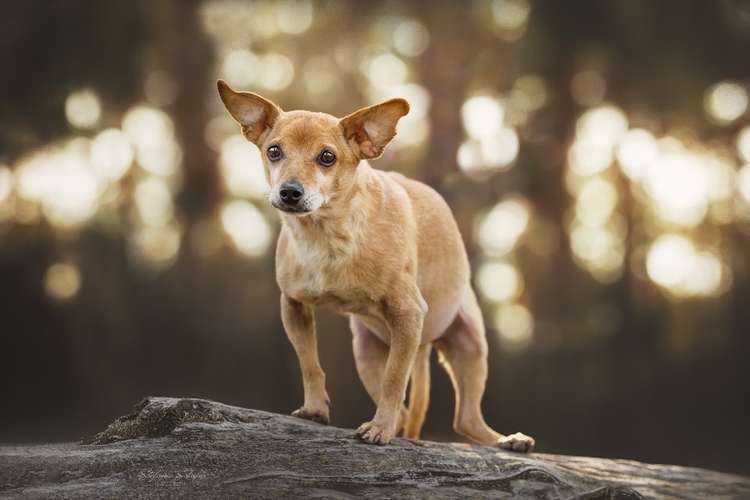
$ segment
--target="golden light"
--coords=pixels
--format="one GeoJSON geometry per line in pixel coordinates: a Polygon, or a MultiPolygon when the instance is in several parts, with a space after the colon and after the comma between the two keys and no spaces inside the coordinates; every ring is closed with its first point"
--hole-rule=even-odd
{"type": "Polygon", "coordinates": [[[223,141],[221,148],[220,161],[222,176],[227,190],[233,195],[258,199],[264,198],[269,189],[261,156],[258,148],[251,144],[240,134],[234,134],[223,141]]]}
{"type": "Polygon", "coordinates": [[[76,228],[88,221],[97,211],[100,196],[105,186],[100,177],[96,175],[88,162],[89,141],[85,139],[76,139],[68,142],[62,147],[51,146],[38,151],[20,162],[15,171],[18,193],[22,199],[41,205],[42,211],[49,222],[56,227],[65,228],[76,228]]]}
{"type": "Polygon", "coordinates": [[[614,150],[617,143],[627,130],[628,122],[623,111],[612,105],[604,105],[586,111],[576,122],[576,137],[568,152],[568,162],[572,170],[580,176],[589,176],[605,170],[610,166],[614,158],[614,150]]]}
{"type": "Polygon", "coordinates": [[[545,105],[548,99],[548,91],[547,86],[543,78],[537,75],[526,75],[517,79],[513,86],[509,95],[509,100],[512,107],[521,111],[528,113],[538,110],[545,105]]]}
{"type": "Polygon", "coordinates": [[[519,304],[505,304],[499,306],[496,311],[494,319],[495,326],[499,339],[504,346],[513,349],[521,349],[528,346],[532,338],[534,327],[534,321],[533,317],[526,307],[519,304]]]}
{"type": "Polygon", "coordinates": [[[708,88],[704,97],[704,108],[709,117],[721,124],[725,124],[733,122],[746,112],[748,105],[748,94],[744,87],[735,82],[725,81],[714,85],[708,88]]]}
{"type": "Polygon", "coordinates": [[[638,180],[642,178],[646,170],[656,159],[659,153],[659,149],[657,141],[651,133],[642,129],[632,129],[627,132],[621,140],[617,149],[617,158],[621,169],[626,176],[633,180],[638,180]]]}
{"type": "Polygon", "coordinates": [[[647,254],[646,267],[649,278],[657,284],[677,297],[690,297],[715,295],[722,290],[723,268],[721,261],[717,256],[709,252],[698,252],[692,242],[684,236],[673,234],[666,234],[659,237],[650,247],[647,254]]]}
{"type": "Polygon", "coordinates": [[[479,140],[496,136],[500,131],[502,127],[504,115],[504,108],[498,99],[493,97],[483,95],[469,98],[463,104],[461,110],[462,121],[465,129],[468,135],[475,140],[479,140]]]}
{"type": "Polygon", "coordinates": [[[422,23],[412,20],[399,22],[393,33],[393,44],[397,51],[406,56],[411,57],[415,57],[420,55],[427,49],[430,39],[429,31],[422,23]]]}
{"type": "Polygon", "coordinates": [[[161,176],[171,176],[178,172],[182,159],[182,151],[174,136],[174,125],[171,118],[163,111],[147,106],[136,106],[127,112],[123,118],[122,129],[135,147],[137,163],[145,170],[153,174],[161,176]]]}
{"type": "Polygon", "coordinates": [[[102,177],[115,181],[121,179],[129,170],[132,164],[135,154],[133,148],[127,135],[118,129],[111,128],[103,131],[96,136],[92,142],[89,154],[89,160],[95,172],[102,177]]]}
{"type": "Polygon", "coordinates": [[[699,157],[704,166],[708,180],[708,195],[711,201],[718,202],[729,200],[734,193],[736,182],[736,174],[734,164],[724,157],[714,154],[704,154],[699,157]]]}
{"type": "Polygon", "coordinates": [[[271,242],[271,228],[262,213],[252,204],[246,201],[236,200],[225,204],[221,211],[221,221],[225,232],[230,238],[235,248],[246,256],[257,257],[264,255],[271,242]]]}
{"type": "Polygon", "coordinates": [[[624,260],[625,252],[623,237],[612,225],[602,226],[588,226],[580,224],[574,224],[570,233],[570,243],[577,264],[587,270],[594,278],[603,283],[611,283],[620,277],[624,260]]]}
{"type": "Polygon", "coordinates": [[[498,28],[505,32],[512,32],[520,30],[526,25],[530,14],[531,8],[528,0],[494,0],[492,3],[492,12],[494,20],[498,28]]]}
{"type": "Polygon", "coordinates": [[[246,88],[252,86],[256,81],[259,76],[259,57],[247,49],[235,49],[228,54],[224,60],[222,66],[222,75],[232,86],[240,88],[246,88]]]}
{"type": "Polygon", "coordinates": [[[737,146],[738,152],[743,161],[750,163],[750,126],[745,126],[739,133],[737,137],[737,146]]]}
{"type": "Polygon", "coordinates": [[[504,262],[496,262],[492,261],[483,264],[479,269],[477,273],[477,282],[482,295],[488,300],[494,302],[508,302],[513,301],[519,297],[523,291],[524,285],[523,277],[514,265],[504,262]]]}
{"type": "Polygon", "coordinates": [[[601,72],[591,69],[577,72],[571,80],[571,94],[574,100],[581,106],[592,106],[597,105],[605,99],[607,83],[601,72]]]}
{"type": "Polygon", "coordinates": [[[100,120],[101,112],[101,106],[98,95],[92,89],[83,89],[71,93],[67,98],[65,104],[65,111],[68,122],[73,126],[80,129],[90,129],[96,126],[100,120]]]}
{"type": "Polygon", "coordinates": [[[603,105],[587,111],[577,120],[576,127],[576,136],[602,146],[614,147],[628,129],[628,121],[623,111],[619,108],[613,105],[603,105]]]}
{"type": "Polygon", "coordinates": [[[81,286],[81,279],[79,270],[74,264],[66,262],[58,262],[49,267],[45,273],[44,284],[45,293],[53,299],[62,302],[70,300],[76,296],[81,286]]]}
{"type": "Polygon", "coordinates": [[[490,169],[504,169],[512,164],[518,155],[520,144],[518,136],[514,129],[506,127],[502,127],[495,136],[483,139],[480,143],[480,151],[483,167],[490,169]]]}
{"type": "Polygon", "coordinates": [[[281,32],[289,34],[300,34],[306,31],[311,26],[313,18],[313,6],[311,0],[286,0],[276,3],[276,21],[281,32]]]}
{"type": "Polygon", "coordinates": [[[15,201],[13,197],[14,183],[14,179],[13,174],[9,168],[4,166],[0,166],[0,222],[12,219],[15,214],[15,201]]]}
{"type": "Polygon", "coordinates": [[[292,83],[295,73],[293,64],[289,58],[280,54],[268,54],[261,57],[259,66],[258,83],[266,89],[274,91],[279,91],[285,89],[292,83]]]}
{"type": "Polygon", "coordinates": [[[579,176],[583,177],[593,175],[601,172],[609,168],[613,160],[613,150],[611,146],[603,145],[592,140],[578,139],[572,143],[567,156],[569,166],[572,171],[579,176]]]}
{"type": "Polygon", "coordinates": [[[469,174],[481,173],[484,169],[484,162],[481,149],[481,142],[474,140],[467,140],[462,142],[457,151],[456,160],[460,169],[469,174]]]}
{"type": "Polygon", "coordinates": [[[750,164],[749,164],[742,167],[739,172],[737,176],[737,188],[739,192],[745,200],[746,202],[750,203],[750,164]]]}
{"type": "Polygon", "coordinates": [[[9,168],[5,166],[0,166],[0,204],[7,202],[10,198],[12,194],[14,181],[13,178],[13,174],[9,168]]]}
{"type": "Polygon", "coordinates": [[[404,62],[396,56],[390,53],[382,53],[373,58],[366,66],[367,70],[367,75],[371,83],[376,86],[389,86],[402,84],[406,81],[408,74],[408,68],[404,62]]]}
{"type": "Polygon", "coordinates": [[[169,267],[175,262],[181,243],[181,230],[174,222],[163,226],[154,226],[146,225],[138,227],[129,242],[130,254],[137,264],[141,265],[150,270],[159,270],[169,267]]]}
{"type": "Polygon", "coordinates": [[[522,235],[526,232],[530,218],[530,212],[525,202],[515,198],[510,198],[497,204],[481,219],[477,227],[476,238],[480,246],[487,255],[498,257],[502,256],[514,249],[522,235]]]}
{"type": "Polygon", "coordinates": [[[216,152],[220,152],[224,140],[231,135],[237,132],[238,128],[237,123],[232,119],[228,113],[224,113],[210,119],[206,125],[204,132],[204,137],[209,147],[216,152]]]}
{"type": "Polygon", "coordinates": [[[151,177],[139,182],[134,191],[135,206],[141,221],[148,226],[155,226],[160,227],[165,225],[172,219],[174,212],[174,208],[171,193],[168,186],[162,179],[155,177],[151,177]]]}
{"type": "Polygon", "coordinates": [[[403,147],[409,147],[418,145],[423,143],[429,138],[431,130],[430,123],[426,117],[400,120],[397,126],[397,135],[393,142],[394,149],[399,149],[403,147]]]}
{"type": "Polygon", "coordinates": [[[612,183],[599,178],[595,178],[586,181],[579,190],[576,202],[576,216],[578,220],[589,226],[603,225],[609,218],[615,209],[618,201],[618,196],[615,188],[612,183]]]}
{"type": "Polygon", "coordinates": [[[708,206],[710,190],[710,179],[703,163],[698,157],[687,152],[663,153],[647,171],[644,180],[644,185],[655,206],[657,216],[667,222],[686,227],[695,227],[705,218],[708,206]]]}

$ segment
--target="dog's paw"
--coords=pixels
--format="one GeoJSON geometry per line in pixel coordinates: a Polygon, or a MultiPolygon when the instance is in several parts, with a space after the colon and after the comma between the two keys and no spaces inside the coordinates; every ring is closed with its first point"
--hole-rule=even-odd
{"type": "Polygon", "coordinates": [[[531,452],[535,445],[535,440],[531,437],[518,432],[510,435],[501,437],[497,443],[500,448],[513,451],[525,453],[531,452]]]}
{"type": "Polygon", "coordinates": [[[383,426],[377,424],[372,421],[362,424],[356,431],[356,435],[362,440],[368,443],[382,445],[388,444],[395,435],[395,431],[387,429],[383,426]]]}
{"type": "Polygon", "coordinates": [[[291,413],[292,416],[309,420],[325,425],[329,425],[329,416],[327,412],[317,410],[307,409],[304,406],[296,410],[291,413]]]}

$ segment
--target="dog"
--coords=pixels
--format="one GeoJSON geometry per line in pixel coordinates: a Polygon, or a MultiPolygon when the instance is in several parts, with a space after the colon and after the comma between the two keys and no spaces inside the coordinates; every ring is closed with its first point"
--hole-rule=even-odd
{"type": "Polygon", "coordinates": [[[328,306],[349,317],[357,373],[377,408],[373,418],[356,429],[356,436],[368,443],[386,445],[398,434],[418,440],[429,403],[429,358],[434,345],[455,389],[454,431],[478,443],[521,452],[532,451],[534,439],[519,432],[505,437],[488,427],[480,409],[487,376],[487,345],[482,315],[470,279],[470,267],[461,235],[449,206],[433,188],[394,172],[381,171],[370,166],[366,160],[378,158],[395,135],[397,123],[410,109],[406,100],[398,98],[363,108],[340,119],[328,114],[301,110],[283,111],[278,105],[254,93],[234,91],[226,82],[218,80],[218,92],[229,113],[240,125],[242,134],[260,150],[270,190],[268,200],[279,211],[282,222],[276,250],[276,279],[281,292],[282,323],[299,360],[304,390],[304,405],[291,415],[325,424],[329,422],[330,401],[325,386],[325,375],[319,362],[314,311],[317,306],[328,306]],[[408,408],[404,405],[407,383],[411,383],[408,408]]]}

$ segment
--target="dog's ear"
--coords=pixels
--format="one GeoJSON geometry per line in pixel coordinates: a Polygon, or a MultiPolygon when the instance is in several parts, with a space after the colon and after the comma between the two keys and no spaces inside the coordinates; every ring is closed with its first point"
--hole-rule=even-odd
{"type": "Polygon", "coordinates": [[[345,137],[357,155],[362,159],[370,159],[379,157],[386,146],[396,134],[396,127],[398,120],[409,112],[409,105],[407,101],[400,98],[396,98],[368,107],[359,110],[341,119],[340,124],[343,129],[345,137]]]}
{"type": "Polygon", "coordinates": [[[242,131],[246,138],[257,145],[263,134],[272,127],[282,111],[279,107],[272,102],[260,96],[250,92],[235,92],[224,80],[218,80],[217,85],[220,96],[225,106],[234,119],[241,125],[242,131]]]}

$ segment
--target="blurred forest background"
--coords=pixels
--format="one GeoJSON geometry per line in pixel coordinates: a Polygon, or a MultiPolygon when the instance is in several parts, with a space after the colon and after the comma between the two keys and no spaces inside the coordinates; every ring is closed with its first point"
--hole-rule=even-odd
{"type": "MultiPolygon", "coordinates": [[[[750,2],[746,0],[602,0],[386,1],[157,1],[5,0],[0,6],[0,319],[0,443],[74,440],[97,431],[146,395],[194,396],[287,414],[303,401],[297,359],[281,328],[272,256],[279,219],[264,198],[265,183],[257,149],[243,140],[216,95],[215,79],[263,94],[287,109],[307,108],[340,115],[393,95],[405,96],[413,105],[389,151],[375,165],[421,179],[442,192],[454,210],[470,253],[490,337],[490,378],[484,405],[487,420],[501,432],[523,431],[536,437],[539,451],[639,459],[750,473],[748,418],[750,319],[750,2]]],[[[356,375],[346,320],[321,312],[318,337],[336,425],[354,427],[371,417],[373,407],[356,375]]],[[[450,440],[453,398],[447,377],[434,362],[432,401],[424,437],[450,440]]]]}

